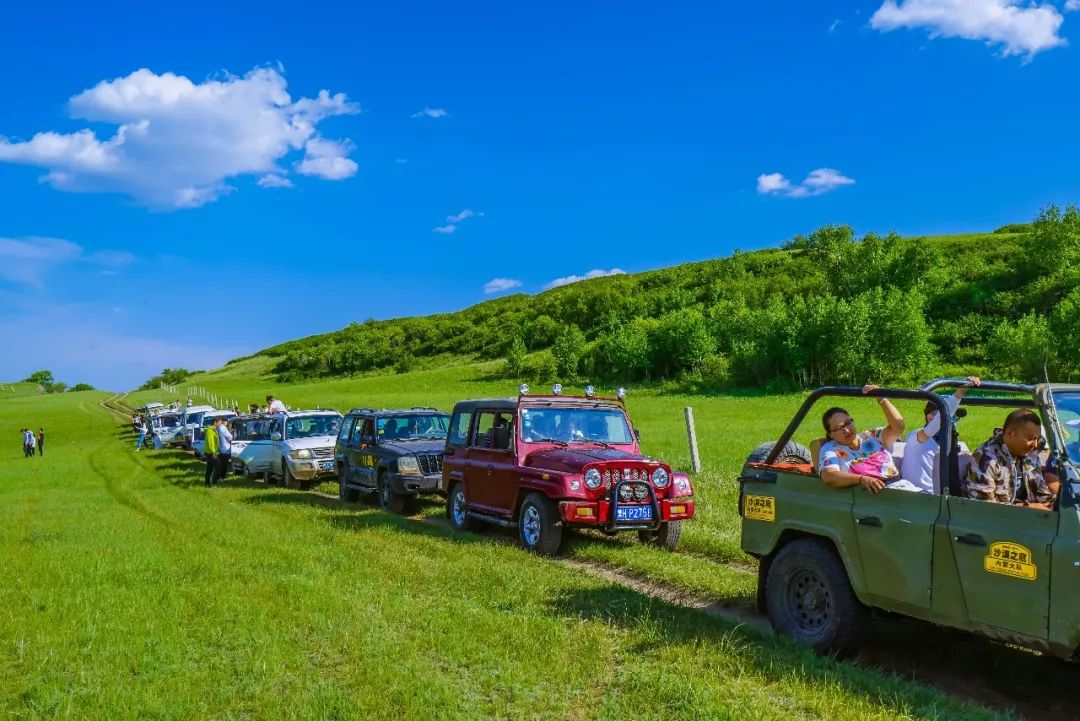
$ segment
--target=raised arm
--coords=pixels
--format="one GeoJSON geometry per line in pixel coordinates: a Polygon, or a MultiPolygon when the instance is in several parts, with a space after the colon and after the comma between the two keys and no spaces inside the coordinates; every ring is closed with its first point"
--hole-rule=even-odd
{"type": "MultiPolygon", "coordinates": [[[[897,408],[893,405],[889,399],[881,397],[876,399],[883,411],[887,425],[883,433],[882,442],[887,448],[891,448],[896,441],[903,436],[905,428],[904,420],[897,408]]],[[[867,394],[880,388],[875,384],[867,384],[863,389],[863,393],[867,394]]]]}

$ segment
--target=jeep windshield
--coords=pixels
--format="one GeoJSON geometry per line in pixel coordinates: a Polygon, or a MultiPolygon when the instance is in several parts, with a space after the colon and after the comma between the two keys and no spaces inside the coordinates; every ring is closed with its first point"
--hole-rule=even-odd
{"type": "Polygon", "coordinates": [[[380,440],[445,439],[447,435],[449,426],[449,416],[444,414],[432,414],[379,417],[376,422],[377,432],[380,440]]]}
{"type": "Polygon", "coordinates": [[[288,418],[286,428],[286,438],[294,439],[333,435],[338,435],[342,418],[335,414],[328,414],[288,418]]]}
{"type": "Polygon", "coordinates": [[[523,442],[554,442],[572,444],[578,443],[617,444],[632,444],[634,440],[624,413],[615,408],[544,407],[540,408],[522,408],[520,437],[523,442]]]}
{"type": "Polygon", "coordinates": [[[1072,392],[1054,392],[1053,397],[1057,412],[1058,419],[1065,441],[1065,451],[1071,461],[1080,461],[1080,392],[1072,392]]]}

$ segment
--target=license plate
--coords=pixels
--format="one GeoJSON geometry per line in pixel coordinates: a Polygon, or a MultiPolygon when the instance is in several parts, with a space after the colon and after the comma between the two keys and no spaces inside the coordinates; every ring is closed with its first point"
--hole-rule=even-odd
{"type": "Polygon", "coordinates": [[[649,521],[653,520],[653,510],[651,506],[618,506],[616,509],[616,521],[649,521]]]}
{"type": "Polygon", "coordinates": [[[335,466],[334,462],[330,461],[321,462],[320,466],[322,470],[333,470],[335,466]]]}

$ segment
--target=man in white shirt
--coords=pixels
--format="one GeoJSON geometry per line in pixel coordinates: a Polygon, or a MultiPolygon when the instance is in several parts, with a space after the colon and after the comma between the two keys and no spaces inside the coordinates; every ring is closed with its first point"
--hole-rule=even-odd
{"type": "MultiPolygon", "coordinates": [[[[935,404],[928,402],[924,410],[927,423],[924,427],[910,433],[905,440],[904,452],[901,467],[901,477],[915,485],[921,492],[936,493],[934,476],[939,446],[934,437],[940,429],[940,418],[935,404]]],[[[968,386],[959,388],[953,395],[943,398],[946,408],[950,415],[954,417],[968,388],[981,386],[980,377],[968,376],[968,386]]]]}
{"type": "Polygon", "coordinates": [[[214,483],[217,484],[223,482],[228,474],[229,466],[231,462],[231,447],[233,436],[229,429],[227,421],[222,418],[216,426],[216,432],[218,436],[216,467],[216,471],[214,477],[214,483]]]}
{"type": "Polygon", "coordinates": [[[268,395],[266,398],[269,413],[285,413],[287,409],[283,403],[272,395],[268,395]]]}

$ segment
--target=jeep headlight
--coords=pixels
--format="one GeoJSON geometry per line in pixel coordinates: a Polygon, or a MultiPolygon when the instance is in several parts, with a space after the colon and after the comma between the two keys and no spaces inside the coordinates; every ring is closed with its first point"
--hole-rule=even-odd
{"type": "Polygon", "coordinates": [[[311,449],[298,449],[290,451],[290,457],[294,459],[308,459],[312,457],[311,449]]]}
{"type": "Polygon", "coordinates": [[[406,474],[420,474],[420,469],[418,459],[414,456],[403,456],[398,459],[397,464],[398,472],[406,474]]]}
{"type": "Polygon", "coordinates": [[[588,488],[594,490],[600,487],[602,483],[602,477],[600,471],[595,468],[590,468],[585,472],[584,479],[585,483],[588,488]]]}
{"type": "Polygon", "coordinates": [[[674,488],[675,494],[678,496],[687,496],[692,493],[692,489],[689,480],[684,478],[680,478],[676,480],[674,488]]]}
{"type": "Polygon", "coordinates": [[[669,476],[665,469],[661,468],[658,468],[653,471],[651,478],[654,485],[659,488],[662,488],[667,486],[669,482],[669,476]]]}

